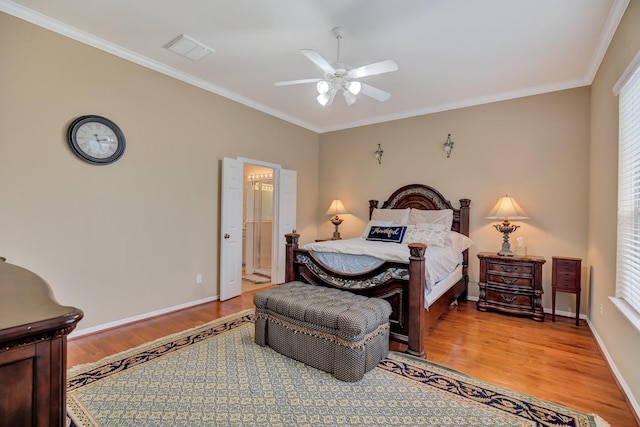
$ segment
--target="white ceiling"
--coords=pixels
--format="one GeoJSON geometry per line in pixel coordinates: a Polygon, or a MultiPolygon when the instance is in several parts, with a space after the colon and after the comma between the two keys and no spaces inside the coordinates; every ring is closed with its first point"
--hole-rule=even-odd
{"type": "Polygon", "coordinates": [[[590,84],[629,0],[185,0],[177,1],[155,0],[0,0],[0,10],[314,131],[319,133],[590,84]],[[322,77],[322,71],[298,51],[303,48],[314,50],[332,63],[336,61],[336,40],[331,31],[336,25],[347,29],[341,44],[340,59],[354,68],[386,59],[394,60],[400,69],[395,72],[362,78],[361,81],[391,93],[391,99],[383,103],[362,95],[350,108],[339,95],[331,106],[323,107],[316,102],[316,84],[277,87],[272,84],[278,81],[322,77]],[[167,50],[163,47],[182,32],[215,49],[216,53],[195,62],[167,50]]]}

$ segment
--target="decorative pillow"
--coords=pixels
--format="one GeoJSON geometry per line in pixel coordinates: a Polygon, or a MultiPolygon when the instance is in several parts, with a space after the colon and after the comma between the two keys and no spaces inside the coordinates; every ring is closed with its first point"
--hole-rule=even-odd
{"type": "Polygon", "coordinates": [[[433,246],[444,247],[449,231],[443,224],[421,224],[418,226],[413,226],[409,225],[403,241],[404,244],[413,243],[422,243],[428,246],[433,246]]]}
{"type": "Polygon", "coordinates": [[[469,248],[473,243],[471,239],[464,235],[453,231],[449,231],[447,239],[444,244],[451,245],[456,253],[461,253],[465,250],[469,248]]]}
{"type": "Polygon", "coordinates": [[[393,225],[393,221],[392,221],[371,220],[365,228],[361,236],[364,239],[366,239],[372,226],[389,226],[393,225]]]}
{"type": "Polygon", "coordinates": [[[391,221],[395,224],[400,225],[406,225],[410,214],[410,207],[405,209],[374,209],[372,213],[371,220],[391,221]]]}
{"type": "Polygon", "coordinates": [[[412,225],[425,223],[432,224],[443,224],[447,229],[451,229],[453,221],[453,210],[449,209],[439,210],[423,210],[411,208],[407,224],[412,225]]]}
{"type": "Polygon", "coordinates": [[[407,226],[372,226],[366,240],[377,241],[391,242],[398,243],[402,243],[406,230],[407,226]]]}

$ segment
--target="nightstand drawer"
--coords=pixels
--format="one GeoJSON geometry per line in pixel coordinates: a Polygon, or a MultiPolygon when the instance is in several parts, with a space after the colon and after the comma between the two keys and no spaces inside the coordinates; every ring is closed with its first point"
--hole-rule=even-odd
{"type": "Polygon", "coordinates": [[[487,289],[486,296],[488,302],[500,307],[516,310],[524,310],[529,311],[533,310],[533,295],[525,295],[517,293],[513,293],[491,289],[487,289]]]}
{"type": "Polygon", "coordinates": [[[560,270],[561,271],[573,271],[577,268],[575,267],[580,265],[580,260],[565,259],[554,257],[554,260],[556,264],[556,269],[560,270]]]}
{"type": "Polygon", "coordinates": [[[510,288],[515,289],[520,288],[524,290],[532,290],[534,287],[533,277],[526,277],[516,276],[504,274],[492,274],[491,272],[487,272],[486,279],[488,284],[503,285],[509,286],[510,288]]]}
{"type": "Polygon", "coordinates": [[[525,263],[510,263],[494,261],[487,261],[487,268],[490,273],[498,273],[515,274],[533,276],[534,272],[534,268],[533,264],[525,263]]]}
{"type": "Polygon", "coordinates": [[[577,276],[576,272],[560,272],[556,274],[554,286],[561,288],[572,288],[572,289],[576,287],[577,280],[577,276]]]}

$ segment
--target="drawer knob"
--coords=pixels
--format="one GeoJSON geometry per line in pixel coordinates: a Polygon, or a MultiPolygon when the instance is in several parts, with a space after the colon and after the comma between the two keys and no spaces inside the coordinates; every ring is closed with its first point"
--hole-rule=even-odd
{"type": "Polygon", "coordinates": [[[512,273],[516,271],[517,269],[517,267],[509,267],[502,265],[504,266],[501,266],[503,271],[508,273],[512,273]]]}

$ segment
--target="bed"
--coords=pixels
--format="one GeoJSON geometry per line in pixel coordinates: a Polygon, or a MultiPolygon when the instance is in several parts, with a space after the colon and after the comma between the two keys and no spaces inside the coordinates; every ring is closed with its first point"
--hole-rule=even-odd
{"type": "MultiPolygon", "coordinates": [[[[426,270],[425,251],[428,255],[426,244],[410,242],[406,243],[408,259],[402,260],[381,261],[379,265],[367,271],[355,273],[339,271],[328,266],[316,251],[298,247],[299,234],[294,233],[286,234],[286,267],[285,278],[287,282],[296,280],[313,285],[332,287],[347,290],[357,294],[387,299],[393,308],[390,318],[392,340],[406,345],[406,353],[420,357],[425,357],[423,339],[425,333],[438,319],[443,312],[456,300],[466,300],[468,283],[468,246],[459,255],[459,265],[447,278],[426,293],[428,271],[426,270]]],[[[378,200],[369,200],[370,218],[385,213],[384,209],[411,209],[423,211],[452,211],[451,231],[457,232],[449,234],[469,237],[469,221],[470,199],[461,199],[459,208],[455,208],[440,192],[429,186],[418,184],[411,184],[398,189],[378,208],[378,200]]],[[[393,215],[399,211],[387,212],[393,215]]],[[[388,246],[395,243],[383,243],[388,246]]]]}

